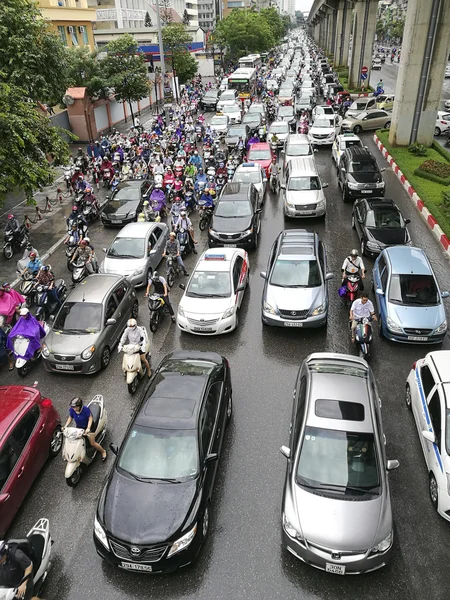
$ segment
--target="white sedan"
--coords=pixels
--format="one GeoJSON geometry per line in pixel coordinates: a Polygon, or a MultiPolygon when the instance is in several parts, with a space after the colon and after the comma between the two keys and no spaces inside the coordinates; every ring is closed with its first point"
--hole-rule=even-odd
{"type": "Polygon", "coordinates": [[[342,155],[344,151],[348,148],[353,146],[357,146],[362,147],[363,145],[361,139],[355,134],[351,132],[337,135],[332,147],[332,158],[335,163],[336,167],[338,167],[342,155]]]}
{"type": "Polygon", "coordinates": [[[253,183],[258,192],[259,200],[259,206],[263,206],[267,179],[261,166],[257,163],[250,163],[244,163],[238,166],[234,174],[232,182],[235,183],[253,183]]]}
{"type": "Polygon", "coordinates": [[[188,282],[178,307],[177,324],[180,330],[197,335],[217,335],[232,332],[238,325],[238,311],[242,302],[249,278],[249,261],[247,252],[243,249],[227,247],[221,248],[209,249],[202,254],[188,282]]]}
{"type": "Polygon", "coordinates": [[[434,133],[435,136],[450,132],[450,113],[443,111],[438,111],[437,116],[434,133]]]}
{"type": "Polygon", "coordinates": [[[217,114],[211,118],[210,125],[211,129],[215,131],[219,134],[225,134],[230,124],[230,119],[228,115],[217,115],[217,114]]]}
{"type": "Polygon", "coordinates": [[[228,116],[230,120],[230,124],[236,123],[240,123],[242,118],[241,107],[236,104],[231,105],[227,105],[222,107],[220,111],[221,114],[228,116]]]}
{"type": "Polygon", "coordinates": [[[443,518],[450,522],[450,378],[448,373],[450,362],[450,351],[432,351],[422,359],[416,361],[407,379],[406,390],[406,405],[413,413],[428,472],[428,480],[429,496],[434,507],[443,518]]]}
{"type": "Polygon", "coordinates": [[[340,128],[340,123],[337,118],[330,118],[330,115],[323,115],[322,117],[318,117],[311,126],[308,133],[309,142],[313,145],[330,145],[334,142],[336,135],[340,128]]]}

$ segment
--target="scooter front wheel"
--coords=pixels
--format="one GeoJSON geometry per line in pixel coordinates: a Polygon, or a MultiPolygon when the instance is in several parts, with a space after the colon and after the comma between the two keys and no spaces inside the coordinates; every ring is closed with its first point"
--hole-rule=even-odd
{"type": "Polygon", "coordinates": [[[3,251],[4,257],[9,260],[10,259],[13,257],[13,250],[12,245],[8,243],[4,246],[3,251]]]}
{"type": "Polygon", "coordinates": [[[170,269],[167,273],[167,283],[170,288],[172,288],[174,284],[175,279],[175,275],[173,269],[170,269]]]}
{"type": "Polygon", "coordinates": [[[134,395],[135,394],[137,390],[138,381],[138,377],[136,374],[136,376],[131,383],[128,384],[128,391],[130,395],[134,395]]]}
{"type": "Polygon", "coordinates": [[[68,486],[74,488],[79,482],[81,478],[81,466],[79,466],[72,474],[69,478],[66,478],[66,482],[68,486]]]}
{"type": "Polygon", "coordinates": [[[156,311],[152,313],[150,320],[150,329],[152,333],[155,333],[157,330],[160,318],[159,311],[156,311]]]}
{"type": "Polygon", "coordinates": [[[23,378],[28,374],[30,370],[30,366],[29,362],[26,362],[23,366],[18,368],[17,371],[18,371],[18,375],[23,378]]]}

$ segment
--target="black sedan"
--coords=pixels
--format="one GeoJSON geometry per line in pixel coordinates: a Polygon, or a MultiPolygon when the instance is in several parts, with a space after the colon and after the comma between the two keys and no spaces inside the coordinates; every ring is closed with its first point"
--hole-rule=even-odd
{"type": "Polygon", "coordinates": [[[248,125],[242,124],[234,124],[229,127],[227,132],[225,136],[225,143],[228,148],[231,149],[235,147],[239,141],[239,138],[242,138],[245,148],[247,145],[247,143],[250,137],[250,131],[248,125]]]}
{"type": "Polygon", "coordinates": [[[257,133],[259,128],[262,124],[262,117],[260,113],[255,112],[253,113],[246,113],[242,120],[242,124],[248,126],[251,134],[257,133]]]}
{"type": "Polygon", "coordinates": [[[201,99],[200,102],[200,107],[204,110],[210,109],[215,111],[217,107],[217,103],[219,99],[220,93],[217,89],[213,89],[207,91],[201,99]]]}
{"type": "Polygon", "coordinates": [[[354,203],[352,215],[352,226],[356,231],[360,239],[361,255],[376,256],[385,248],[389,246],[400,245],[410,245],[411,239],[406,225],[411,221],[404,219],[397,206],[392,200],[384,198],[361,198],[354,203]]]}
{"type": "Polygon", "coordinates": [[[232,414],[232,387],[228,360],[214,352],[178,351],[165,357],[155,372],[148,391],[136,411],[120,449],[110,446],[117,457],[99,499],[94,526],[94,541],[98,554],[109,563],[122,569],[150,573],[170,572],[193,562],[207,536],[210,522],[210,504],[226,426],[232,414]]]}
{"type": "Polygon", "coordinates": [[[148,180],[133,180],[123,182],[119,185],[110,198],[107,197],[107,201],[102,209],[101,216],[101,220],[104,225],[115,226],[122,226],[125,224],[136,221],[139,214],[142,210],[143,203],[151,191],[151,182],[148,180]]]}

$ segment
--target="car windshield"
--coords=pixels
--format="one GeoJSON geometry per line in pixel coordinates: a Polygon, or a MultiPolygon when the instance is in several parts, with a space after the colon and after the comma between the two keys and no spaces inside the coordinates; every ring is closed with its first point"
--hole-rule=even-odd
{"type": "Polygon", "coordinates": [[[320,119],[316,119],[313,124],[313,127],[316,128],[329,128],[333,125],[330,125],[330,120],[321,118],[320,119]]]}
{"type": "Polygon", "coordinates": [[[312,151],[310,145],[306,143],[307,144],[288,144],[287,148],[286,149],[286,156],[304,156],[312,154],[312,151]]]}
{"type": "Polygon", "coordinates": [[[248,183],[252,183],[256,184],[261,182],[260,172],[253,170],[243,168],[238,170],[237,170],[233,179],[233,182],[248,183]]]}
{"type": "Polygon", "coordinates": [[[240,112],[240,110],[238,106],[234,105],[229,105],[231,106],[225,106],[221,109],[224,114],[229,114],[233,113],[240,112]]]}
{"type": "Polygon", "coordinates": [[[214,116],[211,120],[210,124],[213,125],[225,125],[227,122],[227,120],[226,116],[214,116]]]}
{"type": "Polygon", "coordinates": [[[300,287],[309,288],[318,287],[322,284],[319,267],[316,260],[294,259],[292,258],[288,259],[279,259],[275,263],[270,278],[270,284],[282,287],[300,287]]]}
{"type": "Polygon", "coordinates": [[[259,105],[251,105],[248,112],[251,114],[253,113],[264,114],[264,107],[259,105]]]}
{"type": "Polygon", "coordinates": [[[422,275],[408,274],[402,275],[394,274],[391,278],[388,297],[390,302],[405,305],[418,305],[425,306],[436,305],[440,303],[438,290],[433,276],[429,275],[422,275]]]}
{"type": "Polygon", "coordinates": [[[326,107],[321,106],[317,106],[315,109],[316,114],[321,114],[334,115],[334,111],[332,107],[324,106],[326,107]]]}
{"type": "Polygon", "coordinates": [[[210,98],[213,99],[217,98],[218,94],[217,91],[209,91],[207,92],[206,92],[204,97],[210,99],[210,98]]]}
{"type": "Polygon", "coordinates": [[[191,297],[229,297],[231,294],[231,288],[230,273],[227,271],[204,271],[196,270],[193,274],[186,291],[186,296],[191,297]]]}
{"type": "Polygon", "coordinates": [[[345,140],[343,145],[343,149],[349,148],[354,146],[361,147],[362,145],[362,144],[361,140],[345,140]]]}
{"type": "Polygon", "coordinates": [[[236,98],[234,92],[230,91],[225,91],[221,94],[220,99],[220,101],[235,101],[236,98]]]}
{"type": "Polygon", "coordinates": [[[180,480],[192,478],[198,474],[198,449],[196,431],[189,430],[154,429],[140,426],[135,424],[130,430],[118,460],[117,467],[137,479],[180,480]]]}
{"type": "Polygon", "coordinates": [[[261,117],[259,113],[248,113],[244,116],[243,121],[245,123],[260,123],[261,121],[261,117]]]}
{"type": "Polygon", "coordinates": [[[129,202],[134,202],[139,201],[140,197],[140,189],[135,187],[126,187],[117,190],[113,197],[108,204],[114,207],[119,207],[129,202]]]}
{"type": "Polygon", "coordinates": [[[288,128],[288,124],[285,122],[279,122],[277,123],[273,123],[270,128],[270,133],[288,133],[289,129],[288,128]]]}
{"type": "Polygon", "coordinates": [[[227,218],[242,217],[250,217],[252,214],[251,206],[249,202],[245,200],[235,201],[221,200],[218,205],[214,216],[227,218]]]}
{"type": "Polygon", "coordinates": [[[294,113],[293,108],[292,106],[281,106],[278,111],[278,115],[282,117],[287,116],[293,116],[294,113]]]}
{"type": "Polygon", "coordinates": [[[310,98],[305,96],[306,97],[300,97],[302,98],[298,99],[297,104],[301,106],[309,106],[310,104],[310,98]]]}
{"type": "Polygon", "coordinates": [[[270,149],[251,149],[248,156],[249,160],[270,160],[271,158],[271,153],[270,149]]]}
{"type": "Polygon", "coordinates": [[[297,191],[320,190],[320,185],[319,178],[316,176],[308,177],[310,176],[304,176],[300,177],[291,177],[289,180],[287,189],[291,191],[297,191]]]}
{"type": "Polygon", "coordinates": [[[117,237],[107,252],[107,257],[122,258],[143,258],[145,254],[145,238],[135,238],[117,237]]]}
{"type": "Polygon", "coordinates": [[[71,334],[85,334],[96,333],[101,330],[102,304],[86,302],[65,302],[58,314],[54,323],[53,331],[71,334]]]}
{"type": "Polygon", "coordinates": [[[240,137],[244,138],[246,135],[246,128],[241,126],[233,126],[228,129],[227,136],[233,136],[240,137]]]}
{"type": "Polygon", "coordinates": [[[344,496],[347,498],[378,495],[380,490],[380,478],[377,455],[374,437],[372,433],[363,433],[331,430],[314,427],[306,427],[304,438],[300,449],[296,475],[296,484],[324,495],[344,496]]]}
{"type": "Polygon", "coordinates": [[[403,219],[399,211],[393,209],[389,210],[389,209],[378,208],[367,212],[366,223],[367,227],[384,228],[400,228],[405,226],[403,219]]]}
{"type": "Polygon", "coordinates": [[[355,161],[353,160],[350,164],[349,172],[354,173],[378,173],[378,168],[377,164],[375,160],[367,160],[355,161]]]}

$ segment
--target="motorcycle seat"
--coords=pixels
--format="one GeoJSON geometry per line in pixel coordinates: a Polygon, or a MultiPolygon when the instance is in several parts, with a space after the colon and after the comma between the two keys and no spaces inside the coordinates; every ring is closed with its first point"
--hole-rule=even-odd
{"type": "Polygon", "coordinates": [[[97,430],[100,418],[101,411],[100,409],[100,405],[96,403],[94,403],[89,407],[91,411],[93,420],[92,424],[91,431],[97,433],[97,430]]]}

